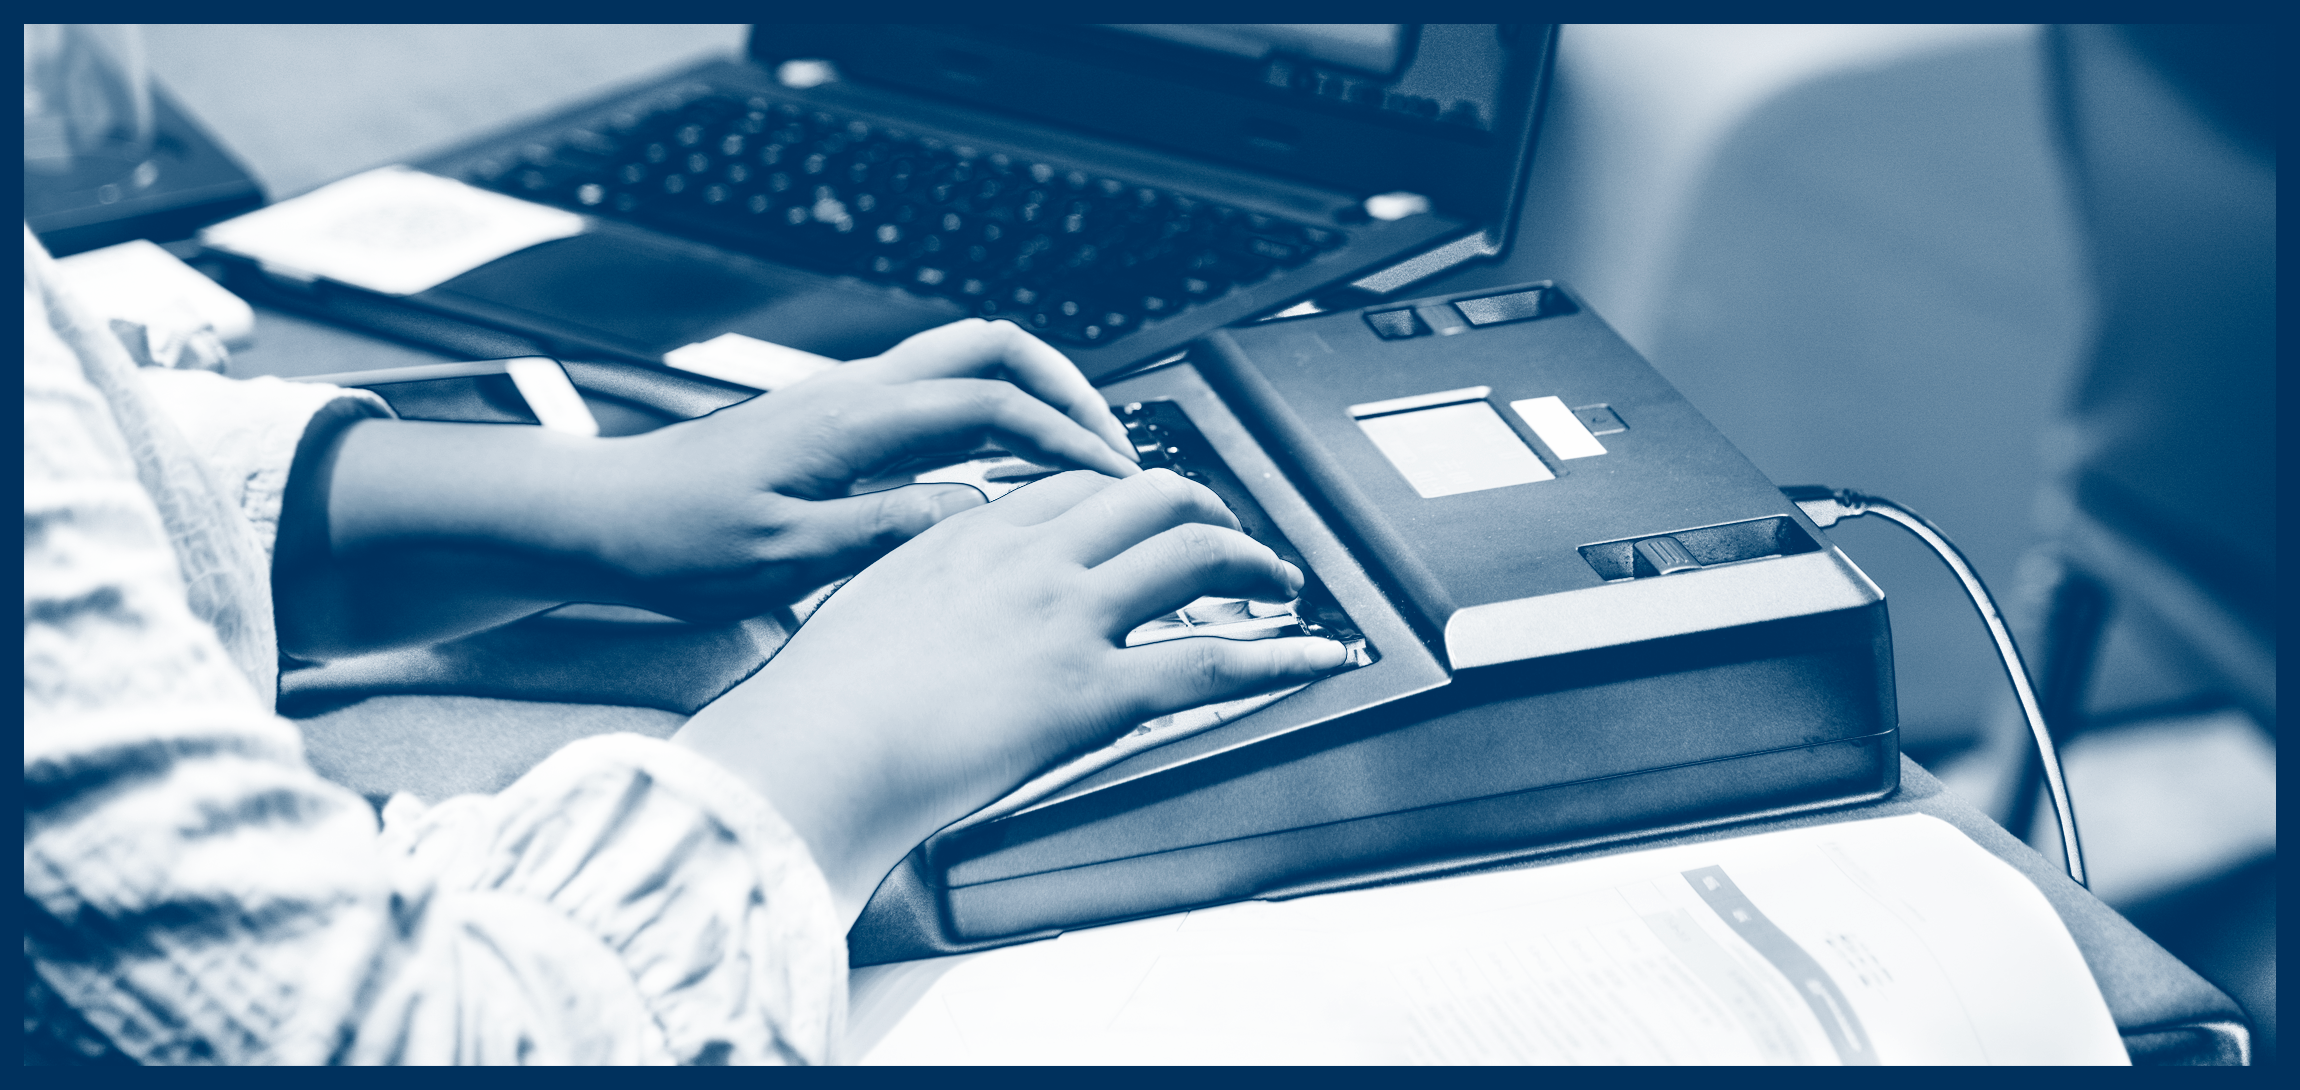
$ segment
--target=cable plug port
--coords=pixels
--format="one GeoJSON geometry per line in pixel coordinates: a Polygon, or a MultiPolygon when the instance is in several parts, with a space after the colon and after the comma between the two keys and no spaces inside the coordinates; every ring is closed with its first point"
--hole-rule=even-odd
{"type": "Polygon", "coordinates": [[[1867,497],[1854,492],[1815,485],[1784,486],[1781,490],[1818,527],[1825,529],[1846,518],[1859,516],[1868,512],[1867,497]]]}

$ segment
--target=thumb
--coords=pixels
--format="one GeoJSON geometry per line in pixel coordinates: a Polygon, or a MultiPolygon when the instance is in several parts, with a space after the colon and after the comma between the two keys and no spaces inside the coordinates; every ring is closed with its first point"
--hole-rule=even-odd
{"type": "Polygon", "coordinates": [[[965,484],[931,484],[907,486],[858,496],[810,503],[800,554],[819,558],[839,575],[851,574],[946,518],[988,502],[981,492],[965,484]]]}

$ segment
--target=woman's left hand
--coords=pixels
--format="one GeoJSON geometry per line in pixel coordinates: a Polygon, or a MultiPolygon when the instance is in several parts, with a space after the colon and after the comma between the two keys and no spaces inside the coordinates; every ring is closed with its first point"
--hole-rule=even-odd
{"type": "Polygon", "coordinates": [[[917,334],[879,356],[855,362],[699,419],[605,444],[617,452],[582,510],[599,532],[589,551],[629,582],[650,609],[692,620],[722,620],[757,614],[856,571],[944,518],[985,502],[981,494],[963,484],[919,485],[849,497],[851,484],[917,455],[972,450],[987,441],[1032,461],[1090,469],[1115,478],[1139,473],[1123,429],[1099,395],[1066,357],[1013,324],[970,319],[917,334]]]}
{"type": "Polygon", "coordinates": [[[973,450],[987,440],[1032,460],[1124,478],[1138,473],[1122,427],[1069,359],[1010,323],[967,320],[917,334],[886,352],[697,419],[628,438],[586,438],[530,427],[371,420],[307,440],[297,454],[281,516],[274,580],[283,651],[316,660],[457,638],[566,602],[626,603],[700,623],[756,616],[856,571],[944,518],[983,503],[982,494],[964,485],[918,485],[850,497],[851,484],[915,455],[973,450]]]}

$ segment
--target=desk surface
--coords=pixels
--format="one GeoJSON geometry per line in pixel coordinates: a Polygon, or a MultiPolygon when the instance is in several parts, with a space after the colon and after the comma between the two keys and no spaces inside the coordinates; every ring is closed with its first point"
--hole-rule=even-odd
{"type": "MultiPolygon", "coordinates": [[[[1912,813],[1926,813],[1951,824],[2031,879],[2060,914],[2094,975],[2136,1064],[2228,1063],[2248,1054],[2249,1033],[2238,1005],[2069,878],[2052,863],[1951,792],[1920,766],[1903,759],[1901,790],[1888,800],[1847,808],[1562,855],[1528,865],[1540,865],[1664,844],[1702,841],[1768,830],[1912,813]]],[[[321,772],[372,796],[405,789],[430,800],[465,791],[497,789],[554,750],[579,736],[621,730],[666,737],[684,718],[652,709],[570,705],[459,697],[403,696],[374,699],[304,720],[308,751],[321,772]]]]}

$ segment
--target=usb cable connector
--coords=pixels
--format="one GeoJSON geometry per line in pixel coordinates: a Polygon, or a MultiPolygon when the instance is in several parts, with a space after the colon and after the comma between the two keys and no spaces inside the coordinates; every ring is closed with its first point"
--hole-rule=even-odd
{"type": "Polygon", "coordinates": [[[2022,658],[2001,613],[1972,565],[1938,528],[1914,512],[1882,497],[1823,486],[1792,486],[1781,489],[1818,527],[1827,528],[1851,516],[1878,515],[1903,527],[1930,547],[1958,578],[1989,631],[2026,720],[2041,761],[2049,797],[2061,835],[2067,872],[2080,886],[2088,884],[2077,826],[2059,758],[2022,658]]]}

